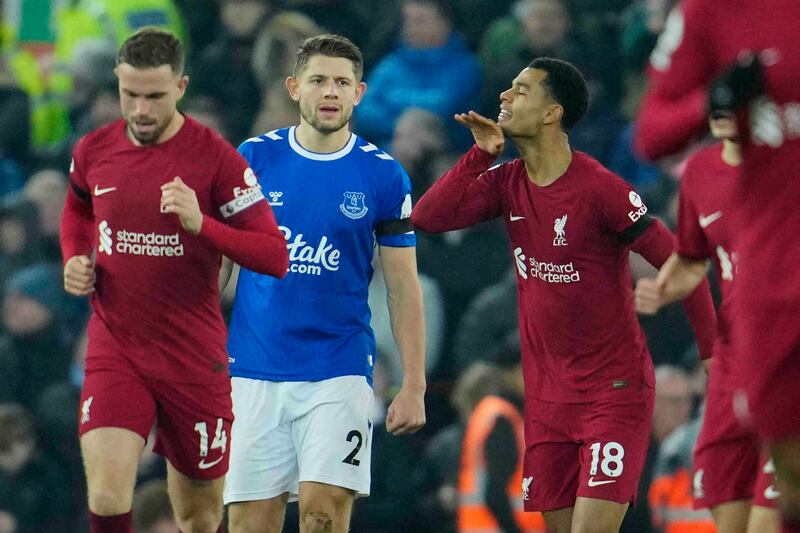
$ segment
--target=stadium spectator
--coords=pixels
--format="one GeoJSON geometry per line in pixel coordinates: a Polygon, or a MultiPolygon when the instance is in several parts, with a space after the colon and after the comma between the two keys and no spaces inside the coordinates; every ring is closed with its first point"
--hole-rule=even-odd
{"type": "Polygon", "coordinates": [[[356,131],[378,145],[389,144],[398,119],[406,109],[416,107],[430,111],[444,119],[450,142],[460,147],[468,145],[468,136],[451,125],[451,117],[457,110],[476,107],[481,85],[481,70],[477,61],[453,26],[452,10],[448,0],[402,0],[402,44],[382,59],[367,76],[367,93],[355,113],[356,131]]]}
{"type": "Polygon", "coordinates": [[[39,446],[33,419],[29,412],[20,405],[6,403],[0,405],[0,527],[12,525],[6,531],[17,533],[37,533],[47,531],[67,531],[70,517],[71,492],[67,478],[60,465],[42,453],[39,446]]]}

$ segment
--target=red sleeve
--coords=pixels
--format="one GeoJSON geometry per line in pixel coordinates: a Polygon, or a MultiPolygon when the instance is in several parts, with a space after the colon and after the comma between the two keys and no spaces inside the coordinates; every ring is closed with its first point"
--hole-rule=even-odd
{"type": "Polygon", "coordinates": [[[500,176],[500,171],[487,170],[494,160],[494,156],[474,146],[442,177],[420,198],[412,213],[412,222],[415,227],[430,233],[438,233],[462,228],[497,217],[502,211],[500,191],[495,185],[500,176]]]}
{"type": "MultiPolygon", "coordinates": [[[[706,278],[682,303],[690,322],[698,346],[701,359],[706,359],[712,356],[716,332],[716,316],[708,282],[706,278]]],[[[653,267],[660,268],[672,253],[674,248],[675,238],[659,220],[655,219],[653,223],[633,243],[630,249],[643,256],[653,267]]]]}
{"type": "Polygon", "coordinates": [[[203,215],[203,222],[199,237],[235,262],[247,269],[259,273],[281,278],[286,274],[288,267],[288,253],[285,239],[276,222],[271,210],[262,210],[256,215],[240,220],[238,228],[227,225],[206,214],[203,215]]]}
{"type": "Polygon", "coordinates": [[[693,174],[694,166],[691,159],[681,179],[677,231],[677,245],[676,250],[678,255],[690,259],[707,259],[709,247],[706,237],[699,224],[699,213],[692,200],[691,192],[694,180],[693,174]]]}
{"type": "Polygon", "coordinates": [[[94,246],[93,230],[94,232],[94,220],[91,194],[85,179],[86,168],[84,155],[85,143],[80,141],[75,148],[69,171],[69,183],[66,201],[62,214],[60,229],[60,240],[63,262],[77,255],[89,256],[94,246]]]}
{"type": "Polygon", "coordinates": [[[709,27],[712,23],[705,8],[709,0],[683,0],[669,15],[665,27],[651,56],[648,72],[648,88],[643,100],[635,128],[634,147],[643,156],[650,159],[662,157],[678,151],[704,126],[706,119],[707,86],[716,73],[709,27]]]}

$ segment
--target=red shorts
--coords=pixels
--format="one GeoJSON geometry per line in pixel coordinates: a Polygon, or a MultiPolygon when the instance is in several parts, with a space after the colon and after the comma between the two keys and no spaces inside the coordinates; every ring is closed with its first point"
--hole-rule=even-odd
{"type": "Polygon", "coordinates": [[[733,392],[721,389],[714,380],[714,375],[712,370],[707,395],[706,406],[701,430],[694,451],[694,509],[712,508],[720,504],[740,500],[749,500],[753,497],[758,470],[760,465],[761,441],[753,430],[742,426],[735,415],[733,407],[733,392]]]}
{"type": "Polygon", "coordinates": [[[655,390],[643,384],[637,392],[623,391],[616,395],[586,403],[557,403],[527,398],[525,408],[525,451],[523,477],[532,479],[524,505],[525,511],[549,511],[574,506],[577,496],[614,501],[618,503],[634,502],[649,443],[655,390]]]}
{"type": "Polygon", "coordinates": [[[755,493],[753,499],[753,505],[776,509],[776,501],[779,496],[779,492],[774,484],[774,474],[775,470],[774,465],[768,454],[764,453],[761,457],[761,465],[755,486],[755,493]]]}
{"type": "Polygon", "coordinates": [[[195,479],[217,479],[228,471],[230,427],[233,421],[230,380],[227,373],[220,374],[220,378],[212,385],[167,382],[143,377],[124,364],[117,370],[101,370],[87,371],[81,397],[79,432],[81,436],[92,429],[106,427],[126,428],[137,433],[147,440],[152,427],[156,423],[156,439],[154,451],[163,456],[182,474],[195,479]]]}

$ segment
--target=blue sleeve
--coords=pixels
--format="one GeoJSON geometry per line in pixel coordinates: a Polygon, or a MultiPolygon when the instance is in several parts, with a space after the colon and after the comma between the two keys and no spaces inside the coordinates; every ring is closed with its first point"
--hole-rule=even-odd
{"type": "Polygon", "coordinates": [[[379,245],[394,247],[409,247],[416,246],[416,238],[410,220],[412,207],[410,178],[402,167],[392,160],[394,171],[386,186],[383,190],[381,201],[381,211],[376,221],[376,237],[379,245]]]}

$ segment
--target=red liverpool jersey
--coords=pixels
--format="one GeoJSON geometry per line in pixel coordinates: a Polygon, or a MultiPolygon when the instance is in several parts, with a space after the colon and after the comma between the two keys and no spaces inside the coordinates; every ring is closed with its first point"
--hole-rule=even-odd
{"type": "Polygon", "coordinates": [[[70,172],[72,193],[90,204],[94,220],[94,234],[96,283],[92,301],[93,313],[89,325],[90,341],[87,370],[114,369],[117,356],[125,357],[145,376],[165,380],[204,383],[227,371],[226,332],[219,305],[218,277],[221,257],[217,250],[182,229],[178,216],[160,212],[161,186],[178,176],[195,192],[202,212],[228,224],[254,215],[269,208],[246,161],[214,131],[188,117],[175,136],[159,145],[136,146],[127,138],[125,120],[119,120],[87,135],[76,146],[70,172]]]}
{"type": "Polygon", "coordinates": [[[713,373],[718,374],[716,381],[727,390],[733,390],[731,367],[731,326],[730,309],[734,295],[731,289],[736,276],[738,255],[733,248],[731,222],[734,205],[732,196],[741,170],[722,161],[722,144],[716,144],[700,150],[690,157],[681,178],[680,193],[680,203],[677,232],[678,243],[677,250],[679,255],[693,259],[711,259],[721,287],[722,303],[717,313],[718,321],[717,339],[715,344],[713,373]]]}
{"type": "MultiPolygon", "coordinates": [[[[445,226],[458,227],[501,216],[506,223],[517,272],[520,328],[526,393],[529,397],[558,402],[585,402],[604,397],[624,389],[638,390],[643,382],[653,386],[653,371],[644,336],[636,318],[629,265],[629,247],[647,228],[646,220],[647,207],[629,185],[584,153],[573,151],[573,159],[564,175],[548,186],[536,186],[528,177],[523,161],[519,160],[486,169],[494,157],[475,147],[420,200],[412,216],[415,225],[424,230],[442,228],[437,219],[447,220],[445,226]],[[441,202],[446,195],[458,209],[441,209],[441,202]]],[[[664,229],[662,246],[668,255],[674,241],[664,229]]]]}

